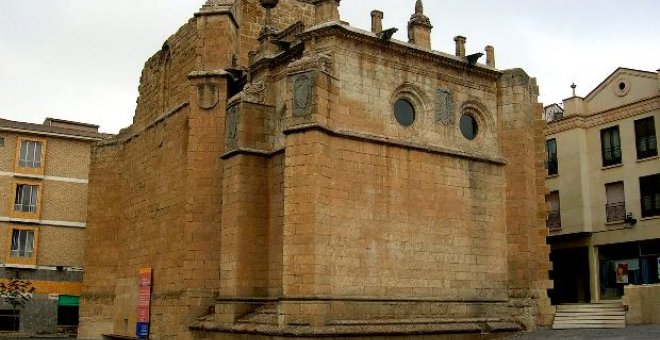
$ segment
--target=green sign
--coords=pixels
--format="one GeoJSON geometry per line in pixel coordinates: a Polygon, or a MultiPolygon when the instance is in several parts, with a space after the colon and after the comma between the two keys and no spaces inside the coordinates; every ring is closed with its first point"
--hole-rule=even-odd
{"type": "Polygon", "coordinates": [[[79,296],[60,295],[59,298],[58,305],[61,306],[79,306],[79,296]]]}

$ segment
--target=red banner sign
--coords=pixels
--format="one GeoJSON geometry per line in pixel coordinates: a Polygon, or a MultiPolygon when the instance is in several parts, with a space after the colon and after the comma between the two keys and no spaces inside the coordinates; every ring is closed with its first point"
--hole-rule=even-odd
{"type": "MultiPolygon", "coordinates": [[[[148,324],[150,317],[150,302],[151,292],[152,276],[152,272],[151,268],[144,268],[139,270],[138,285],[138,294],[136,320],[137,324],[148,324]]],[[[143,335],[144,334],[139,334],[138,336],[143,335]]]]}

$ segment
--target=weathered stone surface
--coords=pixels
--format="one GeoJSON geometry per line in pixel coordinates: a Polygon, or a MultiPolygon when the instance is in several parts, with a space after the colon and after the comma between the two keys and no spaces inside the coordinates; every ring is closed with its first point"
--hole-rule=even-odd
{"type": "Polygon", "coordinates": [[[185,69],[182,74],[234,67],[231,56],[238,55],[238,64],[249,70],[247,85],[229,100],[222,90],[216,107],[200,110],[195,85],[205,77],[212,77],[220,90],[237,81],[217,71],[188,79],[172,78],[165,97],[159,97],[165,87],[147,68],[145,72],[135,124],[119,138],[96,149],[92,166],[90,222],[81,333],[92,338],[103,332],[127,333],[121,322],[133,325],[137,269],[153,267],[152,330],[153,338],[231,338],[230,333],[256,333],[268,336],[398,334],[505,331],[520,327],[533,328],[545,313],[548,263],[543,220],[542,139],[534,83],[522,72],[502,72],[396,40],[385,43],[375,35],[332,21],[309,29],[311,22],[332,19],[338,1],[281,1],[272,19],[280,29],[302,17],[308,28],[276,46],[276,53],[262,53],[256,39],[264,16],[256,0],[234,5],[238,26],[226,14],[190,23],[170,39],[170,69],[185,69]],[[415,120],[409,128],[396,123],[392,107],[402,97],[415,107],[415,120]],[[480,126],[475,140],[468,140],[461,135],[455,118],[468,109],[480,126]],[[179,103],[174,110],[160,110],[149,102],[179,103]],[[204,39],[211,36],[227,40],[222,46],[204,39]],[[513,100],[513,93],[520,93],[525,101],[513,100]]]}

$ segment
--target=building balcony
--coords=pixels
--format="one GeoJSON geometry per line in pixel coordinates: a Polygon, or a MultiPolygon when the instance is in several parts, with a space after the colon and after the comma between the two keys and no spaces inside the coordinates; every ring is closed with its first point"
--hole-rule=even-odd
{"type": "Polygon", "coordinates": [[[607,223],[612,223],[621,222],[625,221],[626,217],[626,209],[625,202],[618,202],[616,203],[610,203],[606,204],[606,211],[607,223]]]}

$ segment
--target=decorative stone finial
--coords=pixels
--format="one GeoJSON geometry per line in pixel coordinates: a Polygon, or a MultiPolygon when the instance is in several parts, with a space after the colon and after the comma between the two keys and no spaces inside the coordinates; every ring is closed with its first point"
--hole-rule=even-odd
{"type": "Polygon", "coordinates": [[[430,49],[431,48],[430,39],[430,35],[432,27],[431,22],[429,18],[423,14],[423,5],[421,0],[416,0],[415,9],[415,13],[411,17],[408,23],[408,32],[409,42],[418,46],[430,49]]]}
{"type": "Polygon", "coordinates": [[[263,35],[268,35],[276,33],[277,31],[272,25],[272,19],[271,10],[277,6],[280,0],[259,0],[260,4],[266,11],[266,15],[265,22],[260,35],[265,36],[263,35]]]}
{"type": "Polygon", "coordinates": [[[424,9],[423,5],[422,0],[417,0],[415,6],[415,14],[419,15],[423,15],[424,13],[424,9]]]}

